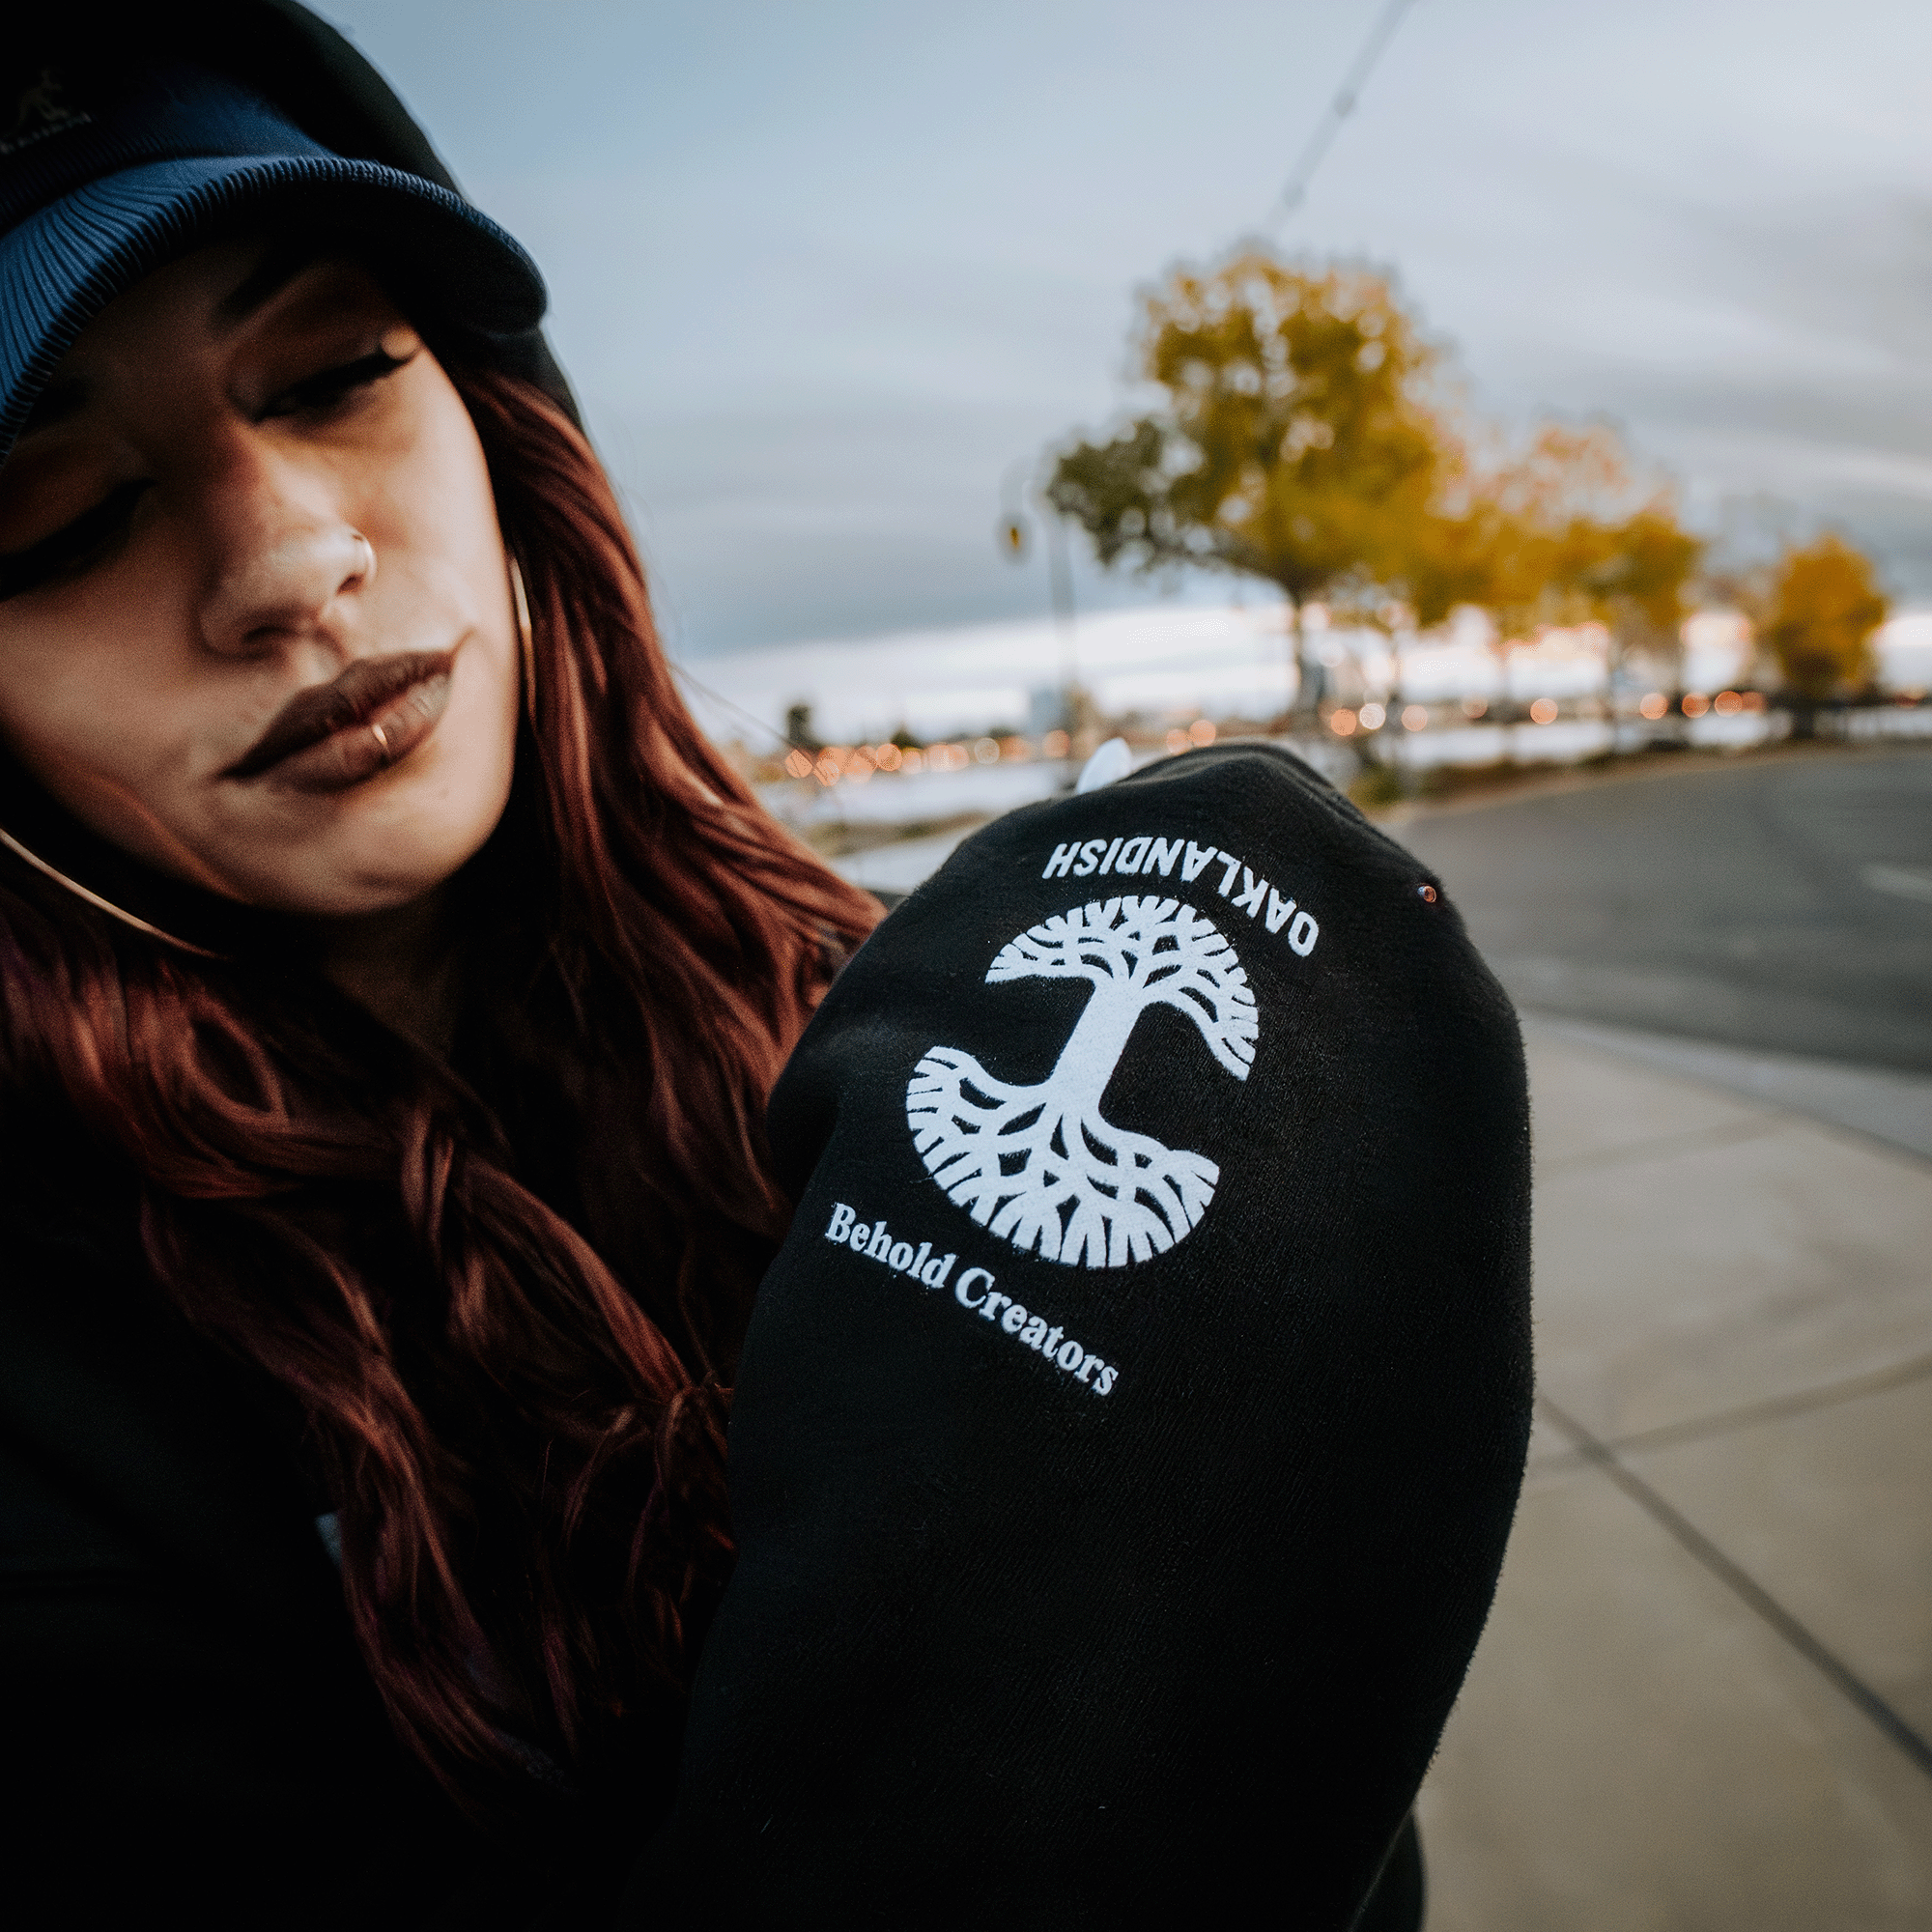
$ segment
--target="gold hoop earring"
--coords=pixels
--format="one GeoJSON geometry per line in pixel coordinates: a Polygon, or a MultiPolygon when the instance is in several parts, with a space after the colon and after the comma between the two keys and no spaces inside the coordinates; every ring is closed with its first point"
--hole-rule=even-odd
{"type": "Polygon", "coordinates": [[[526,715],[533,728],[537,722],[537,691],[532,621],[523,573],[515,554],[508,554],[508,568],[519,633],[524,694],[526,715]]]}
{"type": "Polygon", "coordinates": [[[157,940],[192,955],[217,961],[227,956],[185,941],[129,913],[68,876],[28,849],[4,829],[0,827],[0,844],[30,867],[88,905],[150,938],[157,940]]]}

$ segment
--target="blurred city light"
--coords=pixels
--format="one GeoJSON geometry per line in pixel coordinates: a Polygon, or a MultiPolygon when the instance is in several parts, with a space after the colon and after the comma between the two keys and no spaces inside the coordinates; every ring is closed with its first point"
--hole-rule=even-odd
{"type": "MultiPolygon", "coordinates": [[[[697,699],[719,705],[735,724],[761,709],[784,717],[783,741],[761,754],[740,741],[732,748],[750,781],[800,786],[773,803],[787,817],[918,826],[936,816],[1005,810],[1053,793],[1063,762],[1090,753],[1103,726],[1125,737],[1140,758],[1292,730],[1280,683],[1283,634],[1276,613],[1231,608],[1094,618],[1091,682],[1073,689],[1074,722],[1053,723],[1068,688],[1041,677],[1045,626],[1015,627],[1012,645],[991,633],[993,649],[942,658],[923,690],[872,643],[853,647],[835,683],[803,687],[789,667],[779,667],[765,693],[729,696],[691,678],[697,699]],[[972,773],[943,803],[923,787],[901,792],[898,780],[972,773]],[[1031,718],[1033,730],[975,722],[1031,718]]],[[[1793,710],[1742,616],[1707,611],[1685,623],[1677,663],[1653,653],[1617,658],[1605,626],[1549,627],[1523,640],[1505,642],[1492,621],[1466,612],[1439,636],[1395,639],[1380,631],[1340,627],[1326,610],[1309,613],[1325,677],[1319,741],[1299,743],[1335,783],[1374,788],[1399,769],[1406,796],[1427,796],[1453,781],[1435,775],[1528,762],[1567,764],[1659,744],[1729,753],[1790,736],[1793,710]],[[1378,754],[1359,742],[1380,732],[1378,754]]],[[[1932,653],[1932,617],[1901,619],[1880,648],[1881,680],[1846,700],[1834,736],[1932,737],[1932,708],[1921,708],[1932,653]]]]}

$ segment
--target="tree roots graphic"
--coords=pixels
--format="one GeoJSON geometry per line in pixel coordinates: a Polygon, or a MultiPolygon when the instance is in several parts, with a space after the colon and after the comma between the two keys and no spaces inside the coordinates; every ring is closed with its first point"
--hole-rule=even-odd
{"type": "Polygon", "coordinates": [[[1189,1017],[1220,1065],[1245,1080],[1260,1029],[1254,996],[1232,947],[1208,919],[1171,899],[1124,897],[1074,909],[1037,925],[1003,948],[986,976],[988,983],[1029,978],[1084,978],[1095,989],[1045,1082],[1013,1086],[989,1074],[972,1054],[937,1045],[922,1058],[907,1090],[907,1120],[927,1170],[975,1221],[1022,1249],[1069,1265],[1121,1266],[1169,1250],[1198,1223],[1213,1197],[1220,1171],[1212,1160],[1109,1123],[1098,1105],[1139,1017],[1152,1005],[1167,1005],[1189,1017]]]}

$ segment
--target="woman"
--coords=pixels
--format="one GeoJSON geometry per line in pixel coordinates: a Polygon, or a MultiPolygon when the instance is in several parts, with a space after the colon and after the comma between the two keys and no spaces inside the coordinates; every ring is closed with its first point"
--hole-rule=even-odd
{"type": "Polygon", "coordinates": [[[263,92],[279,82],[315,127],[401,116],[342,43],[294,9],[247,7],[147,31],[112,15],[13,51],[2,151],[8,453],[0,476],[0,960],[8,1266],[11,1744],[41,1767],[42,1818],[8,1860],[69,1909],[159,1889],[261,1922],[413,1918],[473,1894],[516,1923],[536,1896],[600,1884],[599,1817],[625,1810],[618,1863],[668,1789],[684,1686],[729,1555],[722,1466],[724,1404],[753,1290],[787,1219],[761,1145],[762,1101],[836,962],[878,913],[778,828],[695,728],[671,682],[613,494],[565,407],[531,380],[542,286],[515,244],[420,175],[335,160],[263,92]]]}
{"type": "Polygon", "coordinates": [[[877,914],[767,821],[692,726],[668,677],[623,524],[536,335],[542,287],[518,248],[455,196],[382,83],[291,0],[233,0],[173,24],[98,8],[16,50],[0,150],[0,1455],[8,1743],[36,1786],[6,1870],[64,1923],[167,1907],[203,1924],[689,1924],[1161,1925],[1258,1916],[1312,1928],[1414,1924],[1419,1880],[1404,1821],[1483,1623],[1520,1480],[1528,1419],[1526,1106],[1515,1020],[1437,885],[1293,757],[1220,746],[1006,818],[973,840],[827,985],[877,914]]]}

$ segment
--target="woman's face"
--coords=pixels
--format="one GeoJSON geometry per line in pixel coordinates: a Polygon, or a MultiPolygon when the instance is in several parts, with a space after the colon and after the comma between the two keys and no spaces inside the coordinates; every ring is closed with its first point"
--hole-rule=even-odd
{"type": "Polygon", "coordinates": [[[418,900],[474,855],[500,818],[510,788],[519,698],[518,637],[507,565],[483,455],[469,414],[444,372],[366,270],[334,260],[287,269],[281,257],[242,244],[208,247],[154,273],[101,313],[64,359],[0,475],[0,739],[50,794],[92,829],[163,872],[249,903],[310,916],[366,915],[418,900]]]}

